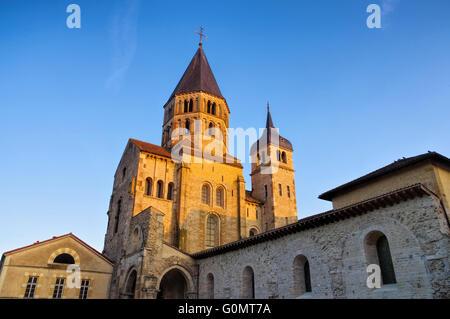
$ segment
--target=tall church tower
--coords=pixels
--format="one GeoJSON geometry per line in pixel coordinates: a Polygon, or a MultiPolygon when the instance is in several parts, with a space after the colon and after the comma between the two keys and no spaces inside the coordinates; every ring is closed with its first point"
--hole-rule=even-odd
{"type": "Polygon", "coordinates": [[[177,130],[183,134],[191,134],[194,141],[194,133],[198,136],[203,136],[207,138],[207,141],[202,141],[203,146],[209,143],[212,136],[218,138],[220,134],[224,143],[223,153],[226,154],[227,129],[229,125],[229,119],[230,111],[226,101],[219,88],[206,57],[201,42],[198,49],[168,101],[164,106],[164,117],[162,129],[162,135],[161,146],[169,150],[182,138],[173,138],[173,133],[179,136],[174,130],[177,130]],[[196,120],[199,127],[193,127],[196,120]]]}
{"type": "Polygon", "coordinates": [[[251,151],[252,159],[252,170],[251,174],[252,182],[252,196],[264,203],[264,209],[262,225],[265,230],[276,228],[298,221],[296,202],[295,184],[293,162],[292,154],[293,150],[292,144],[286,139],[278,134],[278,130],[274,126],[268,104],[267,109],[267,114],[266,127],[262,136],[252,147],[251,151]]]}

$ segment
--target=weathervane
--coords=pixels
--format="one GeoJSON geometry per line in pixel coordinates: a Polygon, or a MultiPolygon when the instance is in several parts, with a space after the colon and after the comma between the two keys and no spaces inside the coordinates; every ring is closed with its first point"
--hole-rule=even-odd
{"type": "Polygon", "coordinates": [[[195,31],[195,33],[197,33],[200,37],[200,41],[199,45],[201,46],[202,44],[202,40],[203,38],[207,38],[207,36],[203,33],[204,29],[201,25],[200,30],[201,31],[195,31]]]}

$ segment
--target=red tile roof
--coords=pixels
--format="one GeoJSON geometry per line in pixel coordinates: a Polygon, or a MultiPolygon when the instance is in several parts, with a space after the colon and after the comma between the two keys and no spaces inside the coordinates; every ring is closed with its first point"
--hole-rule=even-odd
{"type": "Polygon", "coordinates": [[[450,167],[450,159],[438,153],[434,152],[430,152],[413,157],[405,158],[398,160],[391,164],[381,168],[359,178],[335,188],[320,195],[319,196],[320,199],[327,200],[331,201],[332,199],[337,193],[348,190],[362,184],[373,180],[376,178],[404,168],[411,166],[415,164],[429,160],[434,162],[438,162],[450,167]]]}
{"type": "Polygon", "coordinates": [[[161,156],[169,158],[171,158],[171,153],[164,148],[160,146],[153,144],[141,141],[134,139],[129,139],[129,141],[133,143],[142,151],[161,156]]]}
{"type": "MultiPolygon", "coordinates": [[[[157,155],[168,158],[172,158],[171,152],[160,146],[153,144],[141,141],[134,139],[129,139],[129,141],[135,144],[139,149],[141,151],[157,155]]],[[[204,159],[208,159],[212,161],[221,162],[225,164],[241,168],[243,167],[237,158],[228,154],[226,154],[221,158],[214,156],[207,157],[204,159]]],[[[194,154],[193,152],[192,150],[192,154],[194,154]]]]}
{"type": "Polygon", "coordinates": [[[36,241],[35,243],[5,252],[5,253],[2,254],[5,256],[9,254],[14,253],[21,250],[46,243],[52,241],[66,237],[72,237],[88,248],[93,251],[98,255],[103,258],[107,261],[112,264],[113,263],[110,259],[82,240],[76,236],[72,233],[70,233],[63,235],[59,236],[55,236],[50,239],[49,239],[42,241],[36,241]]]}
{"type": "Polygon", "coordinates": [[[318,227],[356,216],[387,206],[391,206],[416,197],[429,196],[437,196],[422,184],[416,184],[411,186],[404,188],[379,196],[339,209],[329,211],[302,219],[294,223],[243,239],[196,253],[190,255],[194,258],[199,259],[205,258],[240,249],[263,242],[273,240],[291,234],[318,227]]]}

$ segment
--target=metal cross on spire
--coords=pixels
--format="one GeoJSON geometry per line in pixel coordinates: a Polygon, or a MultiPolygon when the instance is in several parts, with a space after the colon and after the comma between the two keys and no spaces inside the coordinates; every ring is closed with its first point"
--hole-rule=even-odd
{"type": "Polygon", "coordinates": [[[201,31],[195,31],[195,33],[197,33],[200,37],[200,42],[199,44],[201,47],[202,43],[203,38],[207,38],[207,36],[203,33],[204,29],[201,25],[200,30],[201,31]]]}

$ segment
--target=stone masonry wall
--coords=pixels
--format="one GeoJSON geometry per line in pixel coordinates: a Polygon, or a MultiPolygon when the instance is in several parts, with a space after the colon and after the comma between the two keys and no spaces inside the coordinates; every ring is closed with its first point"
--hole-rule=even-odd
{"type": "Polygon", "coordinates": [[[207,276],[211,273],[214,277],[214,298],[241,298],[243,294],[243,271],[246,266],[252,267],[254,272],[256,298],[450,298],[449,235],[449,227],[442,205],[436,197],[424,196],[338,222],[300,232],[230,252],[198,260],[199,266],[199,298],[208,298],[207,276]],[[365,238],[371,231],[380,231],[385,234],[389,242],[397,283],[383,286],[378,289],[370,289],[366,287],[367,273],[365,238]],[[294,292],[294,279],[293,264],[295,256],[304,255],[309,262],[310,268],[312,292],[299,295],[294,292]]]}

